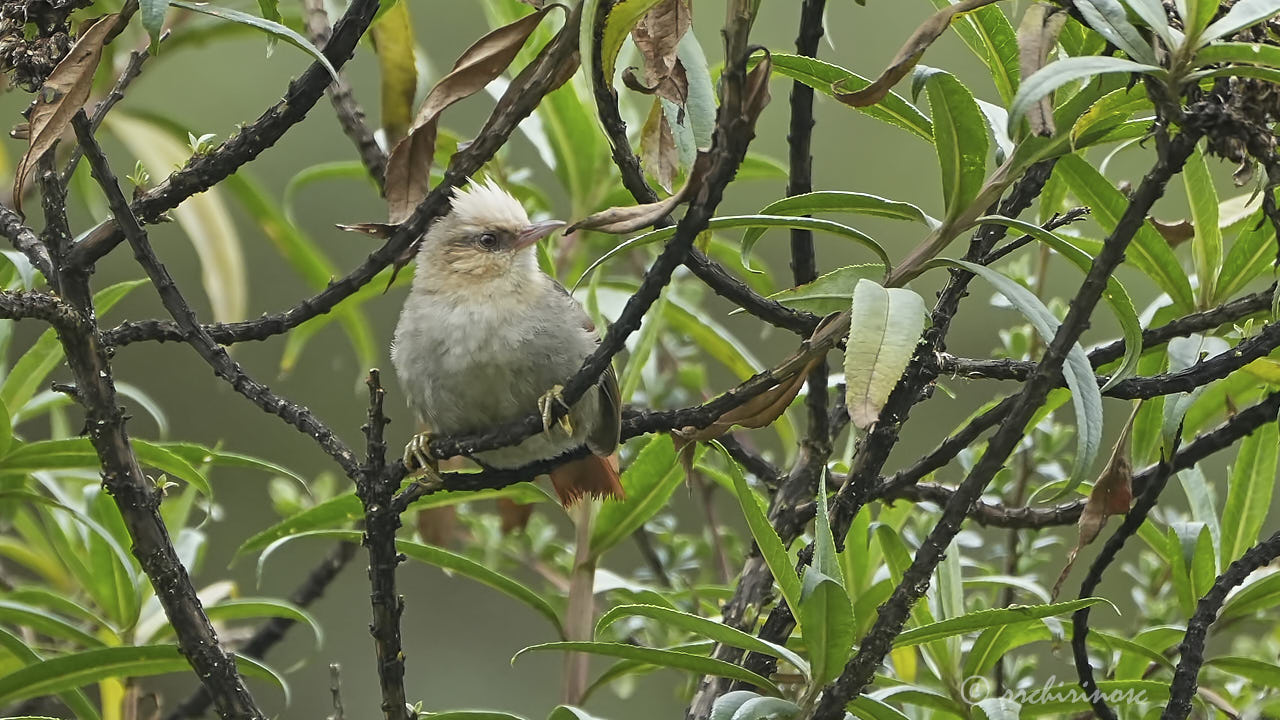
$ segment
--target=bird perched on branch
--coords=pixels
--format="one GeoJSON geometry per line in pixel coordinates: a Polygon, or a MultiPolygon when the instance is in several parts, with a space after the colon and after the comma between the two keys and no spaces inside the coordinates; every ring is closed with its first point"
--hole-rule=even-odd
{"type": "Polygon", "coordinates": [[[390,355],[409,404],[426,430],[413,437],[404,450],[404,462],[409,469],[430,476],[436,465],[428,449],[430,433],[452,434],[481,431],[523,417],[536,407],[543,413],[544,431],[511,446],[476,453],[473,459],[487,467],[509,469],[556,457],[586,445],[592,454],[559,466],[549,474],[559,498],[567,506],[584,497],[622,497],[615,452],[620,433],[620,396],[615,373],[610,367],[557,424],[549,421],[555,402],[564,407],[560,384],[572,377],[600,340],[587,313],[560,284],[539,269],[535,254],[536,243],[565,225],[557,221],[532,223],[521,203],[490,180],[455,192],[450,213],[433,224],[421,242],[412,289],[400,315],[390,355]]]}

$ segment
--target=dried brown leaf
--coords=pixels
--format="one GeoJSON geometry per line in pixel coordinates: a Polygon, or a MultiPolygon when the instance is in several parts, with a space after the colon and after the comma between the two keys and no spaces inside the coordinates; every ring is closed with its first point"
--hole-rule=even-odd
{"type": "Polygon", "coordinates": [[[22,188],[41,157],[51,149],[67,129],[75,113],[83,108],[89,97],[95,72],[102,56],[104,47],[115,35],[118,14],[109,14],[85,24],[72,48],[47,77],[30,112],[28,133],[31,145],[18,163],[13,192],[15,210],[21,213],[22,188]]]}
{"type": "Polygon", "coordinates": [[[571,225],[563,231],[566,235],[580,229],[586,229],[615,234],[625,234],[651,225],[659,219],[669,214],[677,207],[701,187],[710,164],[710,154],[701,151],[695,161],[684,186],[674,194],[660,201],[641,205],[613,207],[593,214],[571,225]]]}
{"type": "Polygon", "coordinates": [[[336,224],[337,228],[345,231],[362,233],[380,239],[385,239],[391,236],[397,228],[396,224],[370,222],[370,223],[336,224]]]}
{"type": "Polygon", "coordinates": [[[854,107],[863,107],[877,103],[887,95],[890,89],[913,69],[930,45],[941,36],[958,16],[992,3],[997,0],[964,0],[938,11],[918,27],[903,45],[884,72],[874,81],[862,89],[852,92],[837,92],[835,96],[837,100],[854,107]]]}
{"type": "Polygon", "coordinates": [[[1081,549],[1094,541],[1110,516],[1128,512],[1133,500],[1132,486],[1131,433],[1139,405],[1135,404],[1134,410],[1123,428],[1106,465],[1095,482],[1078,522],[1078,542],[1068,555],[1066,564],[1054,584],[1051,595],[1056,598],[1081,549]]]}
{"type": "Polygon", "coordinates": [[[753,127],[760,114],[771,99],[769,85],[772,69],[772,57],[766,50],[764,56],[747,75],[744,91],[744,100],[743,111],[749,123],[753,127]]]}
{"type": "MultiPolygon", "coordinates": [[[[1042,3],[1036,3],[1027,9],[1017,31],[1017,38],[1019,50],[1020,76],[1024,81],[1047,63],[1049,54],[1056,45],[1058,36],[1068,16],[1064,10],[1042,3]]],[[[1051,95],[1045,95],[1026,115],[1033,133],[1044,136],[1052,136],[1055,130],[1051,95]]]]}
{"type": "Polygon", "coordinates": [[[663,108],[661,99],[655,98],[650,112],[641,130],[640,145],[640,157],[642,165],[664,191],[671,193],[673,184],[679,168],[679,158],[674,135],[663,108]]]}
{"type": "Polygon", "coordinates": [[[736,425],[747,428],[760,428],[770,426],[789,407],[803,385],[809,372],[824,357],[824,353],[817,353],[796,373],[787,377],[767,391],[728,411],[704,428],[687,427],[677,432],[678,437],[685,442],[706,441],[717,439],[736,425]]]}
{"type": "Polygon", "coordinates": [[[423,102],[406,136],[395,145],[388,159],[385,187],[390,219],[397,223],[407,218],[426,195],[429,187],[429,176],[435,148],[439,115],[449,106],[480,91],[505,71],[546,14],[559,5],[550,5],[507,25],[496,29],[478,40],[461,55],[451,71],[437,82],[423,102]]]}
{"type": "Polygon", "coordinates": [[[1151,222],[1170,247],[1175,247],[1192,239],[1195,233],[1193,224],[1186,219],[1172,223],[1162,222],[1152,216],[1151,222]]]}
{"type": "Polygon", "coordinates": [[[677,56],[679,42],[691,27],[692,13],[687,0],[662,0],[647,12],[632,30],[631,36],[644,61],[646,86],[661,97],[683,107],[688,99],[688,81],[684,69],[677,56]]]}

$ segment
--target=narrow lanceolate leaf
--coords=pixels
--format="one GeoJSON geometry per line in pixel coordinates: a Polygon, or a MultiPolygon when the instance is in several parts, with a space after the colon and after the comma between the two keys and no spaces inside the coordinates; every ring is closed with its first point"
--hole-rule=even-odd
{"type": "Polygon", "coordinates": [[[895,647],[903,647],[1019,622],[1069,614],[1086,607],[1104,602],[1118,612],[1114,605],[1104,598],[1093,597],[1052,604],[1025,606],[1015,606],[977,611],[923,626],[906,630],[894,640],[895,647]]]}
{"type": "Polygon", "coordinates": [[[802,709],[793,702],[781,698],[767,697],[757,697],[746,700],[733,714],[732,720],[791,720],[798,717],[802,709]]]}
{"type": "Polygon", "coordinates": [[[681,611],[654,605],[622,605],[609,609],[596,624],[596,635],[618,620],[627,617],[646,617],[657,621],[665,627],[673,627],[704,636],[720,643],[785,660],[807,675],[810,666],[802,657],[782,646],[760,639],[755,636],[719,622],[681,611]]]}
{"type": "MultiPolygon", "coordinates": [[[[1189,280],[1168,244],[1149,223],[1144,223],[1136,233],[1126,253],[1126,260],[1154,280],[1161,290],[1169,294],[1176,308],[1184,312],[1193,312],[1195,304],[1189,280]]],[[[1091,208],[1094,219],[1108,232],[1114,229],[1128,204],[1128,199],[1090,163],[1077,155],[1071,154],[1060,157],[1054,168],[1054,174],[1059,175],[1066,181],[1072,193],[1085,205],[1091,208]]]]}
{"type": "Polygon", "coordinates": [[[675,651],[644,647],[621,643],[587,642],[576,641],[546,643],[523,648],[512,658],[513,662],[529,652],[549,651],[578,652],[640,661],[652,665],[688,671],[698,675],[712,675],[742,681],[776,694],[781,694],[777,687],[766,678],[730,663],[712,658],[675,651]]]}
{"type": "MultiPolygon", "coordinates": [[[[1108,279],[1104,298],[1112,308],[1122,329],[1125,346],[1125,354],[1121,364],[1102,387],[1103,392],[1121,381],[1135,375],[1142,352],[1142,329],[1136,309],[1129,295],[1117,278],[1111,275],[1108,279]]],[[[978,219],[977,224],[990,223],[1001,224],[1029,235],[1046,244],[1079,268],[1083,272],[1087,273],[1092,264],[1092,258],[1084,251],[1076,247],[1064,237],[1027,222],[999,216],[987,216],[978,219]]]]}
{"type": "Polygon", "coordinates": [[[853,294],[850,324],[851,329],[845,354],[846,394],[850,417],[856,426],[865,431],[878,420],[881,409],[906,368],[925,325],[926,310],[923,299],[913,291],[902,288],[884,288],[871,280],[858,281],[853,294]]]}
{"type": "Polygon", "coordinates": [[[935,145],[941,169],[944,204],[948,218],[955,218],[972,203],[983,186],[989,141],[985,118],[969,90],[952,75],[942,72],[932,72],[925,81],[933,120],[935,145]]]}
{"type": "MultiPolygon", "coordinates": [[[[1003,103],[1008,104],[1016,92],[1019,82],[1019,63],[1018,42],[1013,27],[999,5],[988,5],[963,15],[960,19],[952,23],[951,27],[978,58],[986,64],[1003,103]]],[[[936,8],[945,9],[950,5],[956,4],[956,0],[931,0],[936,8]]]]}
{"type": "MultiPolygon", "coordinates": [[[[113,677],[140,677],[179,672],[190,672],[190,665],[177,645],[151,645],[101,648],[72,653],[35,663],[0,678],[0,703],[7,705],[30,698],[72,690],[113,677]]],[[[237,660],[240,671],[245,674],[269,679],[284,687],[279,678],[258,662],[240,655],[237,660]]]]}
{"type": "Polygon", "coordinates": [[[1161,73],[1161,68],[1157,65],[1140,63],[1120,58],[1096,56],[1063,58],[1042,68],[1023,82],[1010,108],[1009,117],[1009,133],[1015,135],[1020,121],[1040,100],[1067,83],[1105,73],[1161,73]]]}
{"type": "Polygon", "coordinates": [[[158,51],[160,34],[163,28],[165,18],[169,4],[169,0],[139,0],[139,13],[141,22],[149,37],[150,47],[153,52],[158,51]]]}
{"type": "Polygon", "coordinates": [[[1118,0],[1075,0],[1074,4],[1080,11],[1086,22],[1109,42],[1122,50],[1132,58],[1143,63],[1156,64],[1156,57],[1154,51],[1137,30],[1128,20],[1125,8],[1118,0]]]}
{"type": "Polygon", "coordinates": [[[1223,248],[1221,231],[1219,227],[1219,200],[1209,168],[1201,151],[1197,149],[1188,159],[1182,173],[1194,231],[1192,250],[1196,274],[1199,281],[1197,291],[1200,307],[1206,308],[1216,303],[1216,280],[1223,263],[1223,248]]]}
{"type": "MultiPolygon", "coordinates": [[[[925,214],[919,207],[909,203],[891,200],[870,194],[845,191],[817,191],[788,197],[772,203],[760,210],[759,216],[800,216],[816,213],[837,212],[903,220],[912,220],[935,228],[939,222],[925,214]]],[[[749,257],[756,243],[769,228],[763,225],[748,228],[743,237],[742,252],[743,264],[750,269],[749,257]]]]}
{"type": "Polygon", "coordinates": [[[737,463],[719,443],[711,443],[721,454],[733,478],[735,493],[742,508],[751,534],[778,586],[783,599],[794,609],[800,606],[801,584],[790,558],[779,536],[772,526],[759,500],[747,485],[745,477],[737,463]]]}
{"type": "MultiPolygon", "coordinates": [[[[3,471],[11,473],[25,473],[48,470],[84,468],[98,468],[98,457],[88,438],[73,438],[60,440],[39,441],[19,445],[0,461],[3,471]]],[[[175,478],[186,481],[206,496],[211,495],[211,489],[205,476],[183,458],[159,445],[134,438],[131,442],[138,459],[143,465],[150,466],[175,478]]]]}
{"type": "Polygon", "coordinates": [[[286,25],[236,10],[198,2],[189,2],[185,0],[171,0],[172,5],[188,10],[201,13],[261,30],[283,40],[307,53],[326,70],[336,82],[339,78],[336,70],[325,55],[313,44],[304,37],[286,25]]]}
{"type": "Polygon", "coordinates": [[[1259,533],[1266,520],[1274,489],[1277,467],[1277,456],[1280,451],[1280,434],[1275,423],[1267,423],[1242,441],[1229,477],[1229,487],[1222,515],[1221,530],[1220,566],[1226,567],[1257,542],[1259,533]]]}
{"type": "Polygon", "coordinates": [[[961,15],[990,4],[996,0],[962,0],[937,11],[914,31],[879,77],[865,88],[839,97],[842,102],[856,106],[863,106],[876,103],[885,96],[894,85],[911,72],[927,50],[947,29],[955,19],[961,15]]]}
{"type": "MultiPolygon", "coordinates": [[[[836,99],[870,85],[869,80],[840,66],[804,56],[772,53],[773,68],[776,73],[800,82],[836,99]]],[[[932,142],[932,123],[922,112],[900,95],[890,92],[874,104],[863,106],[850,106],[871,117],[904,130],[928,142],[932,142]]]]}
{"type": "Polygon", "coordinates": [[[1161,0],[1125,0],[1126,4],[1163,40],[1167,49],[1172,51],[1180,44],[1169,24],[1167,13],[1161,0]]]}
{"type": "Polygon", "coordinates": [[[591,555],[596,558],[638,529],[665,505],[684,476],[678,463],[672,438],[668,435],[657,435],[650,440],[622,474],[621,481],[627,496],[623,501],[604,503],[593,524],[590,541],[591,555]]]}
{"type": "MultiPolygon", "coordinates": [[[[771,294],[769,298],[789,307],[807,311],[823,317],[832,313],[842,311],[848,307],[854,288],[859,280],[864,279],[874,280],[883,278],[885,271],[884,266],[877,264],[862,264],[842,267],[820,276],[812,282],[771,294]]],[[[746,312],[739,308],[731,312],[731,315],[746,312]]]]}
{"type": "Polygon", "coordinates": [[[395,144],[407,133],[413,114],[413,107],[418,81],[412,25],[407,2],[397,2],[377,19],[370,29],[370,33],[378,59],[380,79],[381,111],[380,119],[388,144],[395,144]]]}
{"type": "Polygon", "coordinates": [[[1239,0],[1221,19],[1209,25],[1201,36],[1201,42],[1207,42],[1231,35],[1240,30],[1280,13],[1280,0],[1239,0]]]}
{"type": "Polygon", "coordinates": [[[807,568],[803,579],[801,604],[796,615],[813,667],[813,685],[824,685],[841,672],[847,662],[854,639],[855,621],[852,605],[844,587],[844,581],[829,522],[825,488],[819,488],[816,515],[813,564],[807,568]]]}
{"type": "MultiPolygon", "coordinates": [[[[1101,445],[1103,418],[1101,396],[1092,367],[1082,347],[1077,342],[1071,347],[1063,366],[1063,373],[1071,393],[1072,404],[1076,415],[1076,450],[1070,466],[1071,470],[1066,483],[1051,499],[1057,498],[1071,492],[1088,476],[1101,445]]],[[[1004,275],[988,267],[960,260],[939,260],[940,263],[958,266],[984,278],[1030,321],[1046,344],[1052,343],[1057,333],[1060,323],[1057,318],[1031,291],[1004,275]]]]}

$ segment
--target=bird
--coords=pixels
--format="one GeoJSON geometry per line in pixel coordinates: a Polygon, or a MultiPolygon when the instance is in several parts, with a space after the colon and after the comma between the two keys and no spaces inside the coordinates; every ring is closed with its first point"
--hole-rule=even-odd
{"type": "Polygon", "coordinates": [[[536,408],[543,416],[543,431],[510,446],[478,452],[470,457],[484,468],[510,469],[561,456],[585,446],[591,453],[557,466],[548,473],[560,502],[567,508],[585,497],[621,499],[624,495],[617,464],[621,400],[616,375],[611,365],[557,423],[550,420],[555,404],[565,407],[561,385],[574,375],[601,340],[587,312],[561,284],[540,269],[536,256],[536,243],[565,226],[561,221],[532,222],[521,202],[490,178],[455,190],[449,212],[430,226],[417,250],[415,275],[393,335],[391,358],[408,403],[422,428],[406,445],[402,462],[417,477],[433,475],[436,465],[428,447],[433,434],[476,433],[525,416],[536,408]]]}

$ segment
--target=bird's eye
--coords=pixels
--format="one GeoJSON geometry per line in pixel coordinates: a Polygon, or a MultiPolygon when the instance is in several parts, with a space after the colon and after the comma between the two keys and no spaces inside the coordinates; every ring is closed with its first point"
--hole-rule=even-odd
{"type": "Polygon", "coordinates": [[[498,237],[493,233],[487,232],[480,235],[477,241],[481,247],[487,250],[494,250],[498,245],[498,237]]]}

